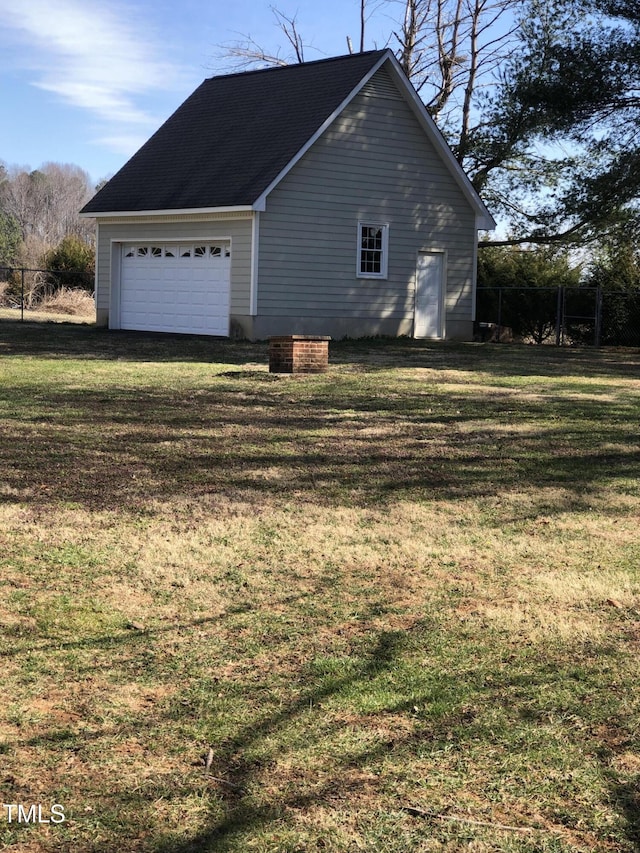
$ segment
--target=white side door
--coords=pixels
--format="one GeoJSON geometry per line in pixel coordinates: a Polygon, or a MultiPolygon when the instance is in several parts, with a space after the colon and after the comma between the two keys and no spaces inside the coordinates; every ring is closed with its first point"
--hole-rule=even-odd
{"type": "Polygon", "coordinates": [[[443,252],[420,252],[418,256],[416,279],[415,312],[414,317],[414,338],[443,338],[444,286],[445,256],[443,252]]]}

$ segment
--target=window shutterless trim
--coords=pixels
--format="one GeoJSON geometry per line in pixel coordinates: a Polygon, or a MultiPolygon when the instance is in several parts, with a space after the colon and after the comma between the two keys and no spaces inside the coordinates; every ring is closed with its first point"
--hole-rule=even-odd
{"type": "Polygon", "coordinates": [[[388,278],[388,258],[389,224],[366,220],[358,221],[357,236],[357,257],[356,274],[358,278],[383,279],[388,278]]]}

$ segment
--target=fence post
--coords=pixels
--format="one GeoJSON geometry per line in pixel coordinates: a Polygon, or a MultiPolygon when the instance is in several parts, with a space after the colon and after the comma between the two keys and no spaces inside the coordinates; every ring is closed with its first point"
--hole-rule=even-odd
{"type": "Polygon", "coordinates": [[[556,346],[560,346],[561,344],[562,317],[563,297],[563,286],[558,286],[556,318],[556,346]]]}
{"type": "Polygon", "coordinates": [[[498,316],[497,344],[501,342],[502,313],[502,298],[503,290],[502,286],[499,290],[498,316]]]}
{"type": "Polygon", "coordinates": [[[24,297],[25,275],[25,269],[21,267],[21,322],[24,322],[24,297]]]}

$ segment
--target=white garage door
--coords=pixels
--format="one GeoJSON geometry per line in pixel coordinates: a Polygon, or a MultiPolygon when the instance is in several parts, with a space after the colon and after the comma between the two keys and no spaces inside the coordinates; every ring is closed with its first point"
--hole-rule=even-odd
{"type": "Polygon", "coordinates": [[[183,243],[138,242],[123,244],[122,254],[120,298],[120,326],[124,329],[218,335],[229,335],[230,291],[230,244],[225,242],[183,243]]]}

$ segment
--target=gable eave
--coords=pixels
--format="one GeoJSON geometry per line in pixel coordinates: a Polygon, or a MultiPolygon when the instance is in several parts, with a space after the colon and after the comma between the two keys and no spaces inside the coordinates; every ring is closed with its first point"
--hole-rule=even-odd
{"type": "Polygon", "coordinates": [[[476,230],[492,230],[497,227],[497,223],[478,194],[464,170],[457,160],[441,132],[414,88],[406,76],[396,57],[389,51],[389,56],[384,59],[389,60],[393,78],[405,97],[426,135],[434,146],[453,178],[460,188],[476,215],[476,230]]]}
{"type": "Polygon", "coordinates": [[[362,78],[346,97],[327,118],[316,131],[257,198],[252,206],[255,211],[265,211],[267,197],[332,124],[388,59],[394,56],[389,48],[382,55],[362,78]]]}
{"type": "Polygon", "coordinates": [[[86,212],[82,211],[79,214],[80,218],[91,219],[130,217],[134,216],[139,217],[154,217],[188,215],[229,214],[250,213],[255,209],[253,205],[236,205],[234,206],[224,206],[201,208],[182,208],[158,210],[159,209],[145,210],[131,210],[109,211],[86,212]]]}
{"type": "Polygon", "coordinates": [[[391,49],[387,48],[383,54],[346,97],[258,197],[252,206],[255,211],[265,211],[268,196],[315,143],[328,129],[383,65],[388,62],[394,80],[414,113],[426,135],[432,143],[455,181],[460,188],[475,214],[477,230],[493,230],[498,225],[473,187],[468,177],[454,156],[445,139],[403,71],[391,49]]]}

